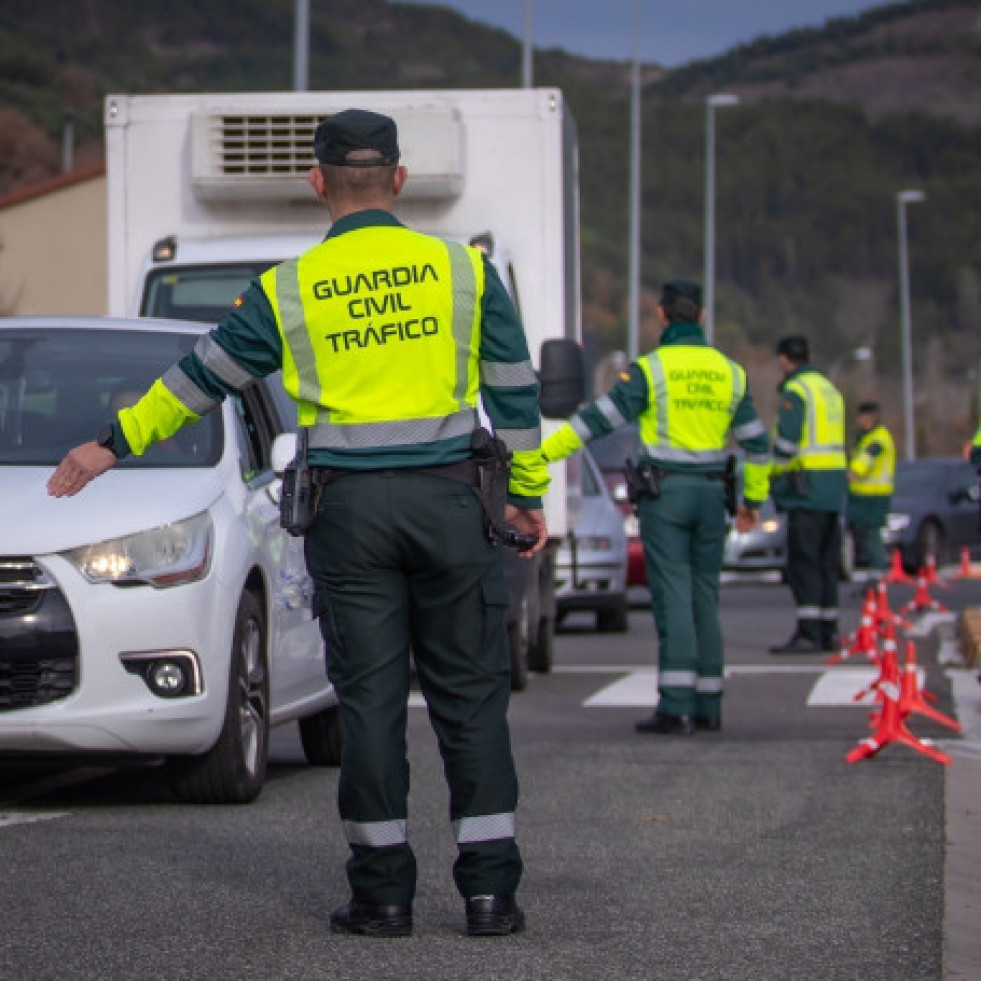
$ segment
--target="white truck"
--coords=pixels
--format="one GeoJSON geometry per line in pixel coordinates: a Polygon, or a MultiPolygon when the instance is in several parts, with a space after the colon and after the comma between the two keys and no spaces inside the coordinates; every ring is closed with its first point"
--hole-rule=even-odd
{"type": "MultiPolygon", "coordinates": [[[[108,201],[109,314],[217,321],[252,279],[270,266],[315,245],[329,228],[329,214],[307,184],[315,128],[324,117],[352,106],[382,112],[395,118],[408,181],[395,210],[407,225],[441,237],[480,244],[489,253],[519,308],[543,388],[543,413],[554,418],[568,416],[583,395],[577,343],[581,337],[577,149],[575,126],[559,89],[108,95],[105,106],[108,201]]],[[[553,482],[545,506],[553,546],[532,563],[508,558],[513,689],[525,687],[528,669],[550,670],[554,619],[553,561],[556,546],[569,529],[577,501],[577,461],[552,467],[553,482]]]]}

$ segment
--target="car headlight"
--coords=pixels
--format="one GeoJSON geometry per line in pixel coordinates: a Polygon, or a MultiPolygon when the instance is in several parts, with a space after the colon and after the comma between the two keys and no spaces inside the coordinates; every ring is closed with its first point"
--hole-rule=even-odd
{"type": "Polygon", "coordinates": [[[888,532],[897,532],[906,529],[911,524],[911,515],[904,513],[889,513],[887,517],[886,528],[888,532]]]}
{"type": "Polygon", "coordinates": [[[576,543],[578,550],[583,551],[610,551],[612,547],[611,539],[607,536],[577,536],[576,543]]]}
{"type": "Polygon", "coordinates": [[[624,531],[627,537],[634,538],[639,537],[639,519],[635,514],[631,514],[624,517],[623,523],[624,531]]]}
{"type": "Polygon", "coordinates": [[[761,531],[767,534],[773,534],[779,531],[780,527],[780,522],[778,519],[770,518],[771,519],[766,519],[761,522],[760,527],[761,531]]]}
{"type": "Polygon", "coordinates": [[[90,583],[122,584],[146,583],[160,589],[203,579],[208,572],[212,552],[213,526],[210,515],[206,512],[182,521],[135,534],[93,544],[65,552],[65,556],[90,583]]]}

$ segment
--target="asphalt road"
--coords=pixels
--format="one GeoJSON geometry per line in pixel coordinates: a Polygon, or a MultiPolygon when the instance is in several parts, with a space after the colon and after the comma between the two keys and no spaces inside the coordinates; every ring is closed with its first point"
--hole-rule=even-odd
{"type": "MultiPolygon", "coordinates": [[[[242,807],[191,807],[170,800],[154,768],[0,765],[0,853],[3,869],[0,979],[208,979],[664,979],[695,980],[944,979],[945,783],[981,742],[960,737],[950,769],[899,745],[854,765],[843,757],[868,731],[867,710],[850,702],[845,668],[830,672],[822,657],[773,657],[765,649],[793,629],[790,597],[783,586],[736,583],[722,591],[729,671],[723,732],[687,738],[638,736],[632,722],[650,710],[655,695],[653,622],[648,611],[635,610],[626,635],[597,635],[586,617],[574,616],[558,639],[555,670],[512,698],[512,733],[522,786],[518,826],[527,869],[520,896],[528,915],[528,931],[519,937],[476,940],[463,937],[463,911],[449,872],[454,851],[440,761],[422,707],[410,712],[412,782],[410,834],[421,865],[413,937],[398,941],[331,936],[326,914],[346,898],[343,871],[346,848],[335,811],[336,772],[306,767],[293,727],[276,733],[270,780],[257,803],[242,807]]],[[[935,618],[920,621],[927,687],[940,696],[938,708],[953,712],[948,678],[935,666],[935,618]]],[[[935,594],[954,609],[981,597],[981,582],[935,594]]],[[[843,627],[855,626],[859,600],[845,590],[843,627]]],[[[920,736],[946,736],[937,724],[910,720],[920,736]]],[[[913,594],[897,586],[895,606],[913,594]]]]}

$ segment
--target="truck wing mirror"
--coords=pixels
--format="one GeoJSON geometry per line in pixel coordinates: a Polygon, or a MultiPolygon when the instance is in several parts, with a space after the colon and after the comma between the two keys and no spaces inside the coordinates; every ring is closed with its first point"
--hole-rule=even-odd
{"type": "Polygon", "coordinates": [[[541,345],[539,378],[540,386],[540,407],[542,415],[547,418],[564,419],[573,413],[585,398],[585,374],[582,351],[576,342],[565,338],[545,340],[541,345]]]}

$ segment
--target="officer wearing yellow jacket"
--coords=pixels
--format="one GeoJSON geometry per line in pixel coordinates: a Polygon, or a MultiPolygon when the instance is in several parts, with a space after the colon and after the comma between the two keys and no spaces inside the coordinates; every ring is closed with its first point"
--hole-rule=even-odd
{"type": "Polygon", "coordinates": [[[863,557],[873,577],[877,578],[885,573],[888,562],[882,535],[890,508],[894,487],[896,458],[894,442],[890,432],[881,422],[879,405],[875,402],[868,401],[859,403],[857,415],[858,438],[851,454],[848,467],[848,521],[855,540],[858,554],[863,557]]]}
{"type": "Polygon", "coordinates": [[[631,481],[638,493],[636,502],[659,641],[658,705],[652,715],[635,724],[640,733],[689,735],[696,729],[720,730],[725,651],[717,606],[726,532],[726,477],[729,436],[733,436],[746,453],[742,502],[736,517],[737,528],[746,532],[756,525],[759,507],[768,496],[769,440],[750,397],[745,370],[706,343],[701,327],[701,287],[685,280],[664,284],[658,309],[663,331],[659,346],[633,363],[610,392],[576,414],[543,443],[542,454],[550,461],[561,459],[633,419],[640,419],[641,461],[631,481]]]}
{"type": "Polygon", "coordinates": [[[472,490],[479,398],[498,435],[513,453],[506,518],[535,542],[526,555],[540,551],[548,538],[540,502],[549,480],[539,449],[538,385],[518,316],[494,268],[477,250],[414,232],[401,224],[390,211],[406,180],[393,119],[352,109],[326,119],[316,131],[310,183],[334,222],[323,243],[267,272],[241,296],[232,312],[132,408],[123,409],[97,441],[72,449],[48,483],[50,494],[71,495],[129,451],[138,453],[280,367],[286,391],[297,401],[299,424],[308,428],[311,466],[322,497],[305,545],[331,680],[339,696],[343,742],[338,804],[350,848],[350,902],[331,913],[332,930],[375,936],[410,934],[417,865],[407,837],[408,768],[405,740],[411,648],[448,777],[451,818],[459,847],[454,871],[470,935],[509,934],[523,929],[524,916],[514,896],[523,869],[513,824],[518,792],[507,723],[510,677],[505,621],[507,600],[499,549],[486,538],[481,504],[472,490]]]}
{"type": "Polygon", "coordinates": [[[772,654],[814,653],[838,647],[838,584],[841,544],[841,518],[846,502],[847,487],[843,398],[833,384],[811,364],[807,337],[793,335],[782,338],[775,349],[783,375],[773,448],[772,495],[777,509],[787,513],[787,577],[796,605],[797,628],[788,642],[769,648],[772,654]]]}

